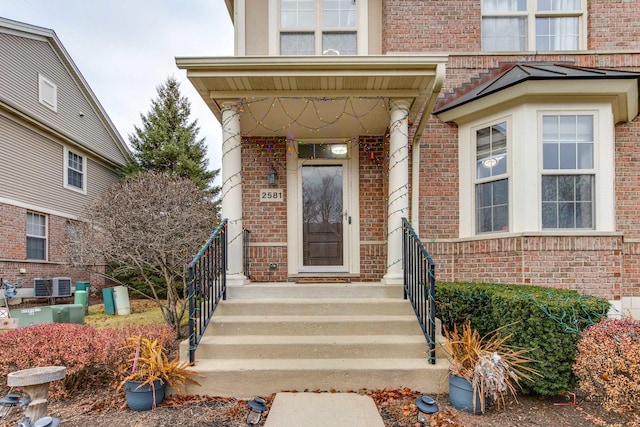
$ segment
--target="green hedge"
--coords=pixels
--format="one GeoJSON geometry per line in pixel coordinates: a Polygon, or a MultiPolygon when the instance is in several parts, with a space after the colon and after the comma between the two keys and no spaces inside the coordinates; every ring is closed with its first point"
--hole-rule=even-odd
{"type": "Polygon", "coordinates": [[[441,319],[445,327],[450,328],[455,324],[460,326],[469,319],[482,336],[504,325],[510,325],[501,332],[505,334],[514,334],[508,343],[514,346],[532,349],[530,356],[538,362],[534,366],[544,377],[536,377],[533,383],[524,384],[525,391],[530,391],[543,395],[554,395],[562,391],[574,388],[576,382],[571,370],[575,360],[576,346],[583,329],[596,323],[607,314],[609,307],[608,301],[598,297],[582,295],[574,291],[554,289],[536,286],[518,285],[461,283],[438,283],[436,290],[436,316],[441,319]]]}

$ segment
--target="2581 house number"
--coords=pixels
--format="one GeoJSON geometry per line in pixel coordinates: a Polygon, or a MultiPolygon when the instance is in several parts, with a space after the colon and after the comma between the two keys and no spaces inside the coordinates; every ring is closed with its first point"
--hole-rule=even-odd
{"type": "Polygon", "coordinates": [[[260,202],[280,202],[284,201],[283,194],[283,189],[260,189],[260,202]]]}

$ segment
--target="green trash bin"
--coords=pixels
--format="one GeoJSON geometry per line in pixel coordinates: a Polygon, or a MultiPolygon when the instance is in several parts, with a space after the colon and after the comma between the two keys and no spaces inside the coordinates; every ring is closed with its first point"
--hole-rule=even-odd
{"type": "Polygon", "coordinates": [[[90,288],[90,282],[84,281],[77,281],[75,285],[75,290],[78,291],[86,291],[88,295],[90,288]]]}
{"type": "Polygon", "coordinates": [[[83,310],[86,314],[88,310],[88,296],[87,291],[83,290],[79,290],[76,288],[74,296],[74,304],[81,305],[83,308],[83,310]]]}
{"type": "Polygon", "coordinates": [[[102,292],[103,296],[103,300],[105,309],[105,313],[108,315],[115,315],[115,304],[114,297],[113,288],[103,288],[102,292]]]}

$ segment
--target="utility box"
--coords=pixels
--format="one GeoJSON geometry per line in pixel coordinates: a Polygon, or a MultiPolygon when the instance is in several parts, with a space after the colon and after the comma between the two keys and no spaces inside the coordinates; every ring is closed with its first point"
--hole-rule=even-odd
{"type": "Polygon", "coordinates": [[[108,315],[115,315],[115,311],[114,288],[103,288],[102,290],[105,312],[108,315]]]}
{"type": "Polygon", "coordinates": [[[51,306],[44,306],[42,307],[36,307],[20,309],[15,309],[10,311],[11,317],[18,319],[18,327],[24,327],[38,324],[53,323],[53,311],[51,306]]]}
{"type": "Polygon", "coordinates": [[[61,305],[55,305],[51,306],[53,318],[53,322],[58,323],[67,323],[84,324],[84,304],[63,304],[61,305]]]}
{"type": "Polygon", "coordinates": [[[74,304],[79,304],[83,306],[85,314],[86,313],[88,313],[88,295],[87,291],[83,290],[77,290],[77,288],[74,294],[74,304]]]}
{"type": "Polygon", "coordinates": [[[115,307],[118,315],[130,315],[130,303],[128,293],[128,289],[124,286],[116,286],[113,291],[114,293],[115,307]]]}
{"type": "Polygon", "coordinates": [[[84,281],[77,281],[75,284],[75,291],[86,291],[88,296],[90,290],[90,282],[84,281]]]}

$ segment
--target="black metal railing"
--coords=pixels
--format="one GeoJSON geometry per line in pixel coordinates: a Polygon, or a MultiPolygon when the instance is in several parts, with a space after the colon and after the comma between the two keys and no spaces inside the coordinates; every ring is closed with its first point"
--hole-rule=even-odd
{"type": "Polygon", "coordinates": [[[226,299],[227,242],[227,220],[225,219],[215,229],[208,240],[193,258],[188,267],[189,305],[189,344],[188,355],[190,362],[195,362],[195,351],[214,312],[219,302],[226,299]]]}
{"type": "Polygon", "coordinates": [[[436,287],[435,272],[435,265],[409,222],[403,217],[403,259],[404,281],[404,297],[410,301],[429,346],[428,357],[429,363],[436,364],[435,292],[436,287]]]}
{"type": "Polygon", "coordinates": [[[243,229],[243,273],[247,278],[251,278],[249,269],[250,267],[249,249],[250,235],[250,230],[246,229],[243,229]]]}

